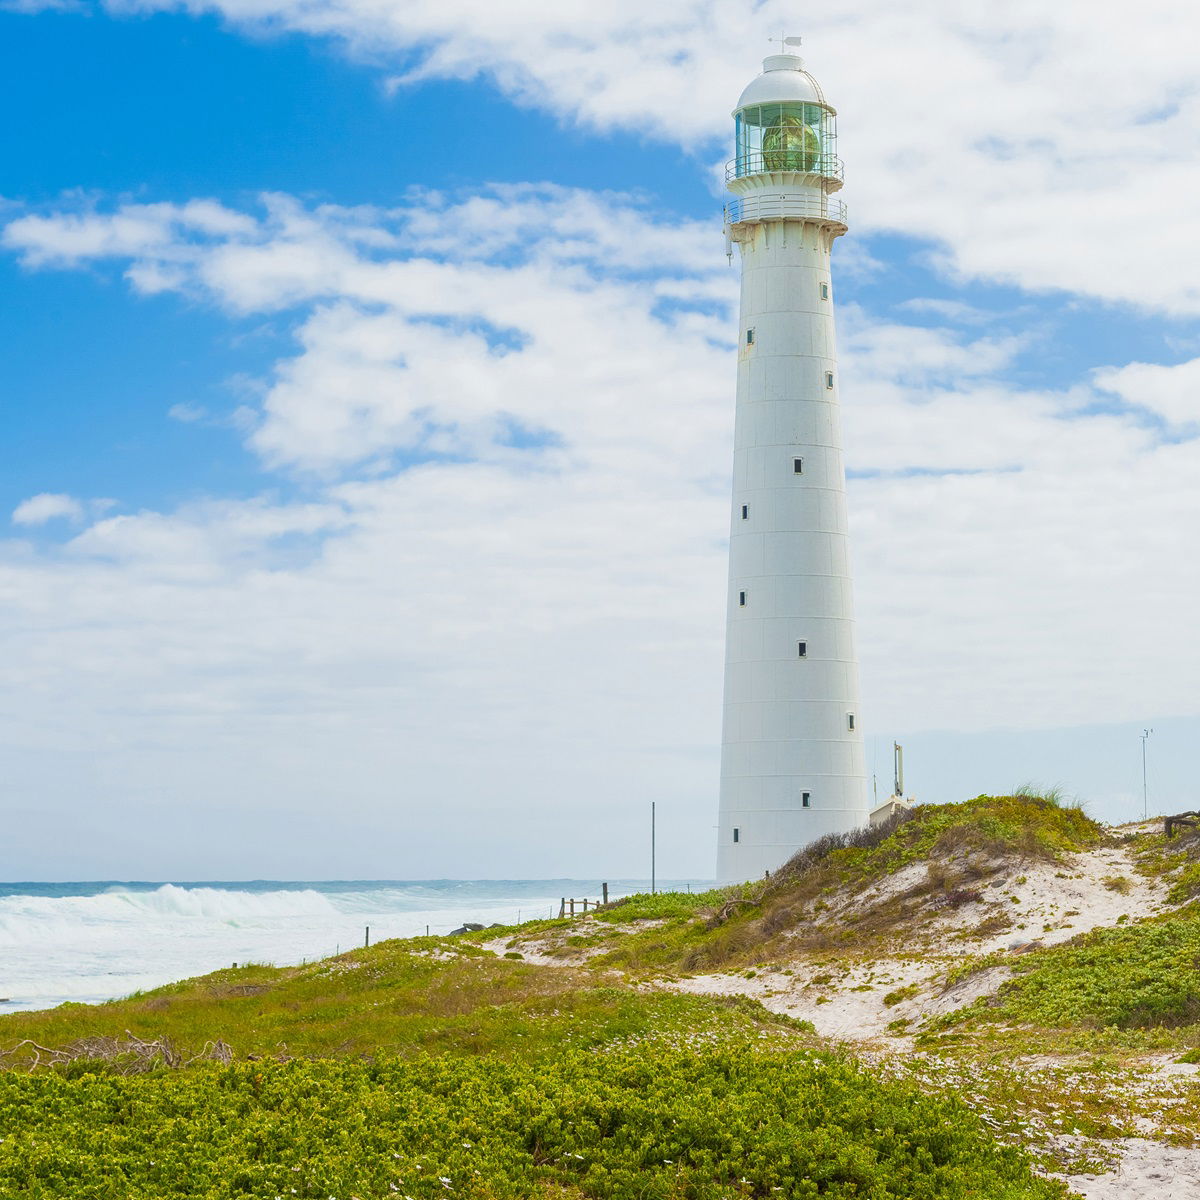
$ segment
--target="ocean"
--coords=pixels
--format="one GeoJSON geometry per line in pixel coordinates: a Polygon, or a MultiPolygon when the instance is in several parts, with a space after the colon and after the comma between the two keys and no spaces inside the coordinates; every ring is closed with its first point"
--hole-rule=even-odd
{"type": "MultiPolygon", "coordinates": [[[[254,962],[284,965],[325,957],[363,944],[368,925],[373,943],[388,938],[447,933],[467,922],[508,924],[557,914],[561,897],[599,898],[602,884],[597,880],[432,881],[0,883],[0,1012],[50,1007],[67,1001],[100,1002],[239,963],[254,962]]],[[[611,880],[610,898],[649,890],[649,880],[611,880]]],[[[661,880],[660,889],[699,890],[712,886],[711,881],[661,880]]]]}

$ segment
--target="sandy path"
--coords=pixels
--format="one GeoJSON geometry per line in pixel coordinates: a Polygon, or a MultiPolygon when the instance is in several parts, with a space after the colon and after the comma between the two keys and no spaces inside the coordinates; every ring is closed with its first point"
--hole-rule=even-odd
{"type": "Polygon", "coordinates": [[[1121,1161],[1113,1171],[1100,1175],[1069,1176],[1066,1181],[1071,1188],[1090,1200],[1200,1200],[1200,1149],[1175,1147],[1139,1138],[1125,1138],[1108,1144],[1121,1155],[1121,1161]]]}

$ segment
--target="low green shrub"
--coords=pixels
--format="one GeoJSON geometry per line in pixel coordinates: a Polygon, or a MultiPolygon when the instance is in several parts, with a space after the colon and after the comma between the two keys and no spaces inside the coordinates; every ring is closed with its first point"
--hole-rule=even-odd
{"type": "Polygon", "coordinates": [[[619,1200],[718,1200],[735,1197],[907,1200],[1046,1200],[1067,1195],[1063,1185],[1035,1177],[1023,1153],[997,1143],[964,1104],[945,1095],[927,1096],[905,1081],[886,1081],[829,1054],[756,1052],[750,1045],[707,1052],[645,1045],[601,1054],[570,1050],[541,1063],[443,1057],[408,1060],[261,1063],[135,1076],[0,1073],[0,1194],[15,1200],[110,1200],[114,1197],[152,1197],[157,1200],[295,1197],[330,1200],[388,1196],[506,1200],[532,1196],[591,1197],[619,1200]]]}
{"type": "MultiPolygon", "coordinates": [[[[1200,1023],[1200,914],[1189,912],[1092,931],[1063,944],[1038,950],[1010,963],[1016,976],[1002,985],[997,995],[939,1019],[937,1027],[966,1023],[1014,1022],[1058,1029],[1073,1027],[1131,1029],[1174,1028],[1200,1023]]],[[[975,964],[981,966],[1004,960],[1001,954],[975,964]]]]}
{"type": "Polygon", "coordinates": [[[626,923],[634,921],[667,919],[693,916],[709,907],[719,904],[730,896],[739,894],[740,888],[714,889],[699,893],[673,891],[635,894],[616,900],[606,907],[598,909],[595,914],[596,919],[616,923],[626,923]]]}

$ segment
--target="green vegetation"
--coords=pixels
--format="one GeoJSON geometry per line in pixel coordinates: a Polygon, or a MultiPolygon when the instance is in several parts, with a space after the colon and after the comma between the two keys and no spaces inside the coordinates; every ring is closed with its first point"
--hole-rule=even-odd
{"type": "Polygon", "coordinates": [[[1200,832],[1185,832],[1169,840],[1162,834],[1140,834],[1134,840],[1134,851],[1139,863],[1139,870],[1145,874],[1164,878],[1170,885],[1168,897],[1172,903],[1181,904],[1200,896],[1200,832]]]}
{"type": "MultiPolygon", "coordinates": [[[[571,1045],[589,1047],[651,1035],[776,1030],[793,1027],[787,1018],[773,1016],[752,1002],[636,991],[597,974],[497,958],[455,938],[382,942],[373,947],[296,969],[249,966],[219,972],[100,1006],[69,1004],[41,1012],[11,1014],[0,1019],[0,1048],[9,1049],[24,1039],[57,1049],[95,1037],[120,1043],[130,1034],[147,1042],[165,1038],[181,1057],[189,1059],[220,1039],[238,1056],[369,1055],[414,1056],[423,1052],[541,1056],[571,1045]]],[[[31,1063],[37,1052],[27,1046],[1,1060],[10,1066],[31,1063]]]]}
{"type": "Polygon", "coordinates": [[[868,850],[843,852],[843,865],[849,870],[871,876],[892,872],[921,859],[944,859],[953,855],[1012,856],[1056,860],[1066,853],[1091,849],[1108,839],[1104,829],[1077,806],[1063,806],[1057,794],[1046,796],[1027,793],[998,797],[983,795],[959,804],[919,807],[912,820],[900,826],[887,840],[868,850]]]}
{"type": "Polygon", "coordinates": [[[654,894],[642,893],[623,898],[596,913],[597,919],[622,924],[638,921],[660,920],[693,916],[697,913],[725,901],[730,895],[745,892],[746,885],[730,889],[714,889],[702,893],[660,892],[654,894]]]}
{"type": "Polygon", "coordinates": [[[883,1003],[885,1006],[892,1007],[909,999],[917,995],[920,989],[918,985],[913,984],[895,990],[887,994],[883,998],[883,1003]]]}
{"type": "Polygon", "coordinates": [[[1064,1186],[1034,1177],[1024,1154],[995,1144],[981,1122],[962,1103],[898,1080],[885,1082],[842,1059],[808,1053],[764,1053],[749,1044],[701,1052],[652,1044],[594,1054],[571,1049],[544,1063],[454,1058],[235,1065],[125,1077],[95,1071],[70,1079],[52,1073],[0,1075],[0,1191],[4,1196],[106,1200],[118,1195],[169,1200],[291,1196],[335,1200],[398,1195],[420,1200],[448,1196],[493,1200],[531,1196],[663,1200],[761,1196],[927,1200],[1033,1200],[1066,1195],[1064,1186]]]}
{"type": "MultiPolygon", "coordinates": [[[[982,895],[973,885],[1016,857],[1051,861],[1104,843],[1109,835],[1077,806],[1063,806],[1057,796],[1026,794],[998,797],[980,796],[960,804],[919,806],[899,822],[847,836],[823,839],[794,858],[769,880],[721,892],[663,902],[656,927],[622,939],[594,963],[642,971],[687,972],[745,966],[772,956],[786,936],[788,948],[811,951],[862,952],[877,948],[897,934],[910,942],[916,925],[939,909],[979,901],[982,895]],[[926,864],[926,873],[904,890],[879,901],[850,907],[835,920],[824,919],[829,898],[839,893],[853,897],[914,864],[926,864]]],[[[991,916],[992,924],[1006,928],[1012,918],[991,916]]]]}
{"type": "Polygon", "coordinates": [[[1057,1029],[1178,1030],[1200,1024],[1200,913],[1187,909],[1180,913],[1086,933],[1067,943],[1034,951],[1016,960],[1001,955],[977,962],[974,969],[1004,961],[1013,968],[1016,977],[1002,985],[997,995],[941,1018],[933,1027],[974,1026],[1003,1023],[1057,1029]]]}

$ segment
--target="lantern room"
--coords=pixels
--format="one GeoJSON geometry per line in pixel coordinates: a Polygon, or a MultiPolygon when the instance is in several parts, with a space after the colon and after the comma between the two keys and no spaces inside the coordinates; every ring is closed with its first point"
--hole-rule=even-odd
{"type": "Polygon", "coordinates": [[[736,155],[727,172],[729,180],[756,175],[786,173],[815,177],[811,182],[830,192],[842,186],[842,168],[836,153],[836,111],[827,103],[816,80],[803,68],[802,59],[789,53],[766,57],[762,72],[744,91],[735,110],[736,155]]]}

